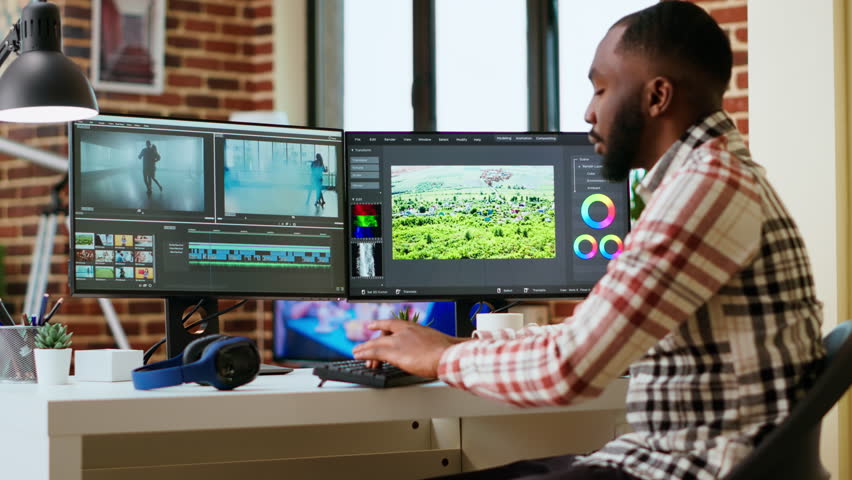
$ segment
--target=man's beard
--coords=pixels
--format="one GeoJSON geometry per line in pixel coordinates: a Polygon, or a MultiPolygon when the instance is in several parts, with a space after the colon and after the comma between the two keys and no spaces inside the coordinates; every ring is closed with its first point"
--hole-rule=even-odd
{"type": "Polygon", "coordinates": [[[618,182],[627,180],[631,169],[636,163],[639,152],[641,138],[644,131],[646,122],[641,110],[641,95],[638,93],[629,97],[621,106],[616,113],[606,146],[606,152],[603,156],[603,164],[602,175],[609,181],[618,182]]]}

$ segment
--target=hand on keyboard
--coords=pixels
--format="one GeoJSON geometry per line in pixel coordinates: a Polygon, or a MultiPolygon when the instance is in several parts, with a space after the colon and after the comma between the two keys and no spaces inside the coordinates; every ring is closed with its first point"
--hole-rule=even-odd
{"type": "Polygon", "coordinates": [[[344,361],[333,362],[314,368],[313,373],[321,379],[319,386],[323,385],[325,381],[330,380],[340,381],[381,388],[400,386],[431,381],[435,379],[415,376],[391,364],[383,363],[377,368],[366,367],[364,360],[346,360],[344,361]]]}

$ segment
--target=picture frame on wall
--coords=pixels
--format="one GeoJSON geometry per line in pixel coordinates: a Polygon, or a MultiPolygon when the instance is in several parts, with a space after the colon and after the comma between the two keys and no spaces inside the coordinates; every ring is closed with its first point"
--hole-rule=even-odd
{"type": "Polygon", "coordinates": [[[165,13],[165,0],[92,0],[92,24],[91,75],[93,87],[97,90],[118,92],[160,94],[163,90],[164,69],[165,13]]]}

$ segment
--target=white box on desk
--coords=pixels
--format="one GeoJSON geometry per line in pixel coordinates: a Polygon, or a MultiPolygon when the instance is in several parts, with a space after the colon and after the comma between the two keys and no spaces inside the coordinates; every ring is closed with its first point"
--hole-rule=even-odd
{"type": "Polygon", "coordinates": [[[75,379],[79,381],[101,381],[110,382],[131,380],[131,370],[143,366],[143,350],[99,349],[91,350],[75,350],[75,379]]]}

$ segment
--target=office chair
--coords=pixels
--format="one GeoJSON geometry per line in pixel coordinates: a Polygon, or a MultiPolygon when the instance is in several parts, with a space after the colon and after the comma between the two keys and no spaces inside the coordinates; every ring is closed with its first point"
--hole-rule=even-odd
{"type": "Polygon", "coordinates": [[[830,477],[820,461],[819,448],[820,426],[822,418],[843,395],[852,383],[852,320],[848,320],[836,326],[824,340],[826,351],[826,363],[814,384],[793,409],[789,417],[780,424],[738,465],[726,476],[723,480],[825,480],[830,477]]]}

